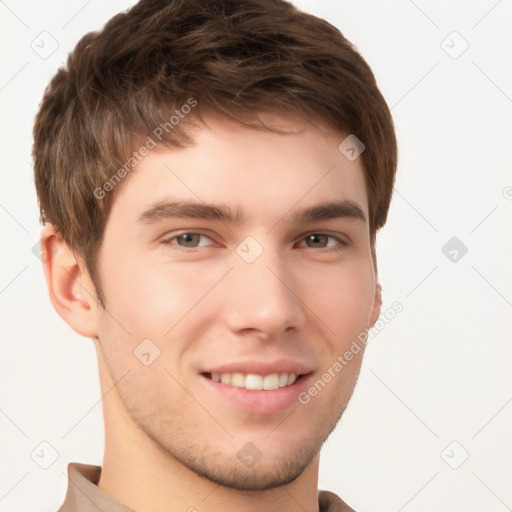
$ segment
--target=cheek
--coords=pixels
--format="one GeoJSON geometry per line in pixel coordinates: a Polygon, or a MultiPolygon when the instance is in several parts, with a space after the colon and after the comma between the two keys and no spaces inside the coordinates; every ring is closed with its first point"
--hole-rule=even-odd
{"type": "Polygon", "coordinates": [[[343,345],[355,338],[370,325],[375,295],[375,279],[373,269],[370,265],[364,263],[360,265],[353,265],[336,269],[331,269],[323,275],[317,275],[314,284],[309,286],[307,295],[311,301],[311,308],[327,326],[331,336],[339,344],[343,345]]]}
{"type": "MultiPolygon", "coordinates": [[[[99,328],[99,336],[111,369],[116,368],[118,375],[125,367],[140,371],[140,361],[135,360],[135,355],[146,347],[145,352],[155,353],[159,356],[151,366],[177,369],[178,362],[185,363],[186,359],[185,354],[191,339],[199,338],[206,322],[197,322],[199,316],[204,317],[206,304],[210,303],[211,319],[218,309],[217,305],[211,306],[215,294],[207,294],[219,279],[213,272],[192,271],[184,266],[163,264],[129,265],[125,262],[122,268],[118,267],[109,275],[105,275],[103,288],[107,299],[107,311],[101,317],[99,328]]],[[[154,372],[145,370],[144,377],[150,379],[154,372]]]]}
{"type": "Polygon", "coordinates": [[[211,285],[212,278],[205,278],[205,274],[200,272],[193,272],[179,265],[171,265],[160,263],[143,263],[139,261],[132,264],[126,261],[116,265],[104,265],[102,282],[105,295],[107,299],[107,311],[131,333],[138,336],[162,338],[168,330],[190,311],[194,308],[211,285]]]}

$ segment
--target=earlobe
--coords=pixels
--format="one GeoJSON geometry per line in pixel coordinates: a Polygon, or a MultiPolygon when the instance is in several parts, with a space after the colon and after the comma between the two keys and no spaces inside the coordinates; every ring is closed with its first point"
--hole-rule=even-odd
{"type": "Polygon", "coordinates": [[[73,251],[51,225],[46,225],[41,232],[41,248],[43,255],[43,263],[45,276],[51,301],[56,311],[77,333],[87,337],[93,338],[97,336],[97,302],[94,287],[84,266],[79,263],[73,251]]]}

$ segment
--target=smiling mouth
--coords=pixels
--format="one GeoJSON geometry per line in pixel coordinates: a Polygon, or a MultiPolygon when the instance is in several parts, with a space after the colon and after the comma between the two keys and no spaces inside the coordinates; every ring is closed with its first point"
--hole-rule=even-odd
{"type": "Polygon", "coordinates": [[[238,373],[203,373],[204,376],[218,383],[230,386],[242,388],[249,390],[266,390],[270,391],[275,390],[293,385],[299,379],[304,376],[293,373],[284,373],[276,373],[265,375],[238,373]]]}

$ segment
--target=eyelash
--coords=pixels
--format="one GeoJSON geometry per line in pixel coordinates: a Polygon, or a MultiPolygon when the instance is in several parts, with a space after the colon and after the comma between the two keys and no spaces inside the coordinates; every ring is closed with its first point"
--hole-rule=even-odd
{"type": "MultiPolygon", "coordinates": [[[[176,246],[177,249],[182,251],[187,252],[195,253],[200,247],[204,247],[206,246],[191,247],[189,248],[181,246],[172,242],[174,240],[182,236],[187,235],[198,235],[209,239],[213,241],[209,236],[203,233],[189,231],[183,232],[173,236],[173,237],[162,240],[162,243],[176,246]]],[[[347,247],[349,243],[341,238],[328,233],[320,232],[312,232],[307,234],[302,237],[301,242],[307,238],[316,235],[325,236],[336,240],[340,243],[336,247],[332,248],[322,247],[324,248],[318,248],[327,252],[338,252],[342,250],[347,247]]],[[[307,247],[305,248],[316,249],[313,247],[307,247]]]]}

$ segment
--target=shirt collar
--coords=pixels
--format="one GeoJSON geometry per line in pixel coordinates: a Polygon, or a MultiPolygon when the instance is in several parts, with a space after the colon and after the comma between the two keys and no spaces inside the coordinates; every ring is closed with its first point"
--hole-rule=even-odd
{"type": "Polygon", "coordinates": [[[101,490],[97,485],[99,481],[101,473],[101,466],[74,463],[68,464],[68,487],[64,502],[58,512],[135,512],[134,510],[122,504],[101,490]]]}

